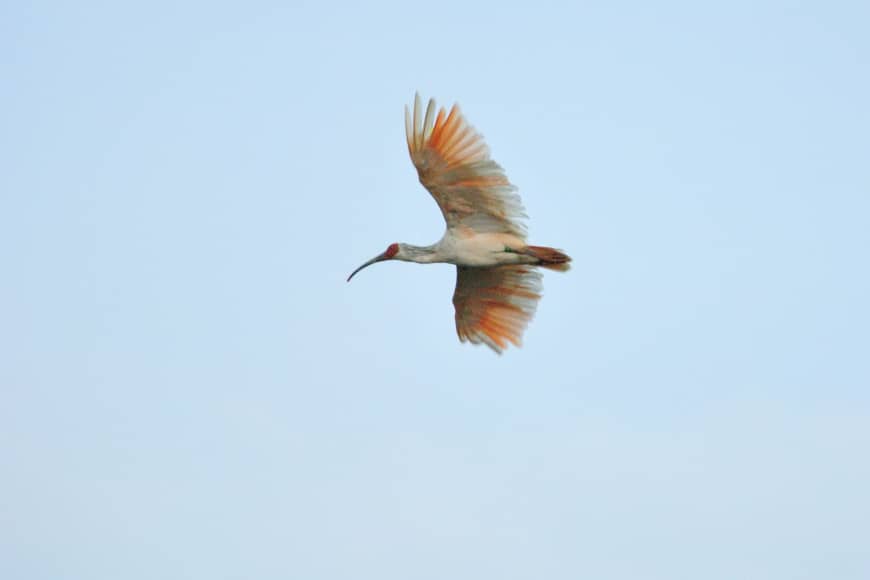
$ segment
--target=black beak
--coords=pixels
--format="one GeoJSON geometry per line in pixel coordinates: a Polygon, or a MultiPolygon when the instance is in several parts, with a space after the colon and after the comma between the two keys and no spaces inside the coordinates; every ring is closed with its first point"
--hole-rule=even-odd
{"type": "Polygon", "coordinates": [[[383,261],[390,259],[385,252],[377,256],[366,262],[359,267],[351,273],[347,280],[348,283],[358,272],[367,267],[373,264],[378,262],[383,261]]]}

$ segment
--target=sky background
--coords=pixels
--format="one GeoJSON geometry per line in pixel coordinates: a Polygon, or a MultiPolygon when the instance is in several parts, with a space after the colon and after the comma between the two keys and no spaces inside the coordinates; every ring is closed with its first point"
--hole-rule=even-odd
{"type": "Polygon", "coordinates": [[[33,2],[3,2],[0,11],[0,575],[4,579],[529,579],[865,579],[870,577],[870,267],[870,46],[867,2],[358,3],[33,2]],[[392,242],[433,243],[444,230],[439,210],[418,183],[404,144],[403,109],[417,90],[446,106],[458,100],[524,198],[532,243],[562,247],[575,258],[569,274],[545,273],[543,300],[520,348],[499,355],[457,341],[452,318],[453,266],[380,263],[346,284],[349,272],[392,242]]]}

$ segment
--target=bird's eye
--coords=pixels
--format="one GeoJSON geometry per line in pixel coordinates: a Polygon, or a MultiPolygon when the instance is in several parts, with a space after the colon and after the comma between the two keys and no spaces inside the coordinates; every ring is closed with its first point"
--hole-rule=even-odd
{"type": "Polygon", "coordinates": [[[399,247],[397,243],[394,243],[389,246],[388,247],[385,253],[385,254],[388,258],[392,258],[394,256],[398,253],[399,247]]]}

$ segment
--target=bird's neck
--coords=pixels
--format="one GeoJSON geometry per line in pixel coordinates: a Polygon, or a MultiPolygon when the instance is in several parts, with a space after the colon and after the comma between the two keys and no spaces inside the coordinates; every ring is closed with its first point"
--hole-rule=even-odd
{"type": "Polygon", "coordinates": [[[409,244],[400,244],[401,252],[395,257],[401,260],[419,263],[430,263],[442,261],[437,250],[437,244],[426,246],[417,246],[409,244]]]}

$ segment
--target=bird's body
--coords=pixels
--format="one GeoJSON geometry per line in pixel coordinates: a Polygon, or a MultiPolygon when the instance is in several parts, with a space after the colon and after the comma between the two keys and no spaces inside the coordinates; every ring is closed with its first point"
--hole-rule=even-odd
{"type": "Polygon", "coordinates": [[[443,108],[435,118],[435,101],[430,99],[424,118],[418,94],[412,116],[406,107],[406,132],[409,151],[422,183],[435,198],[448,225],[442,239],[430,246],[393,243],[383,253],[362,265],[349,276],[348,281],[360,270],[376,262],[392,259],[422,263],[450,263],[457,266],[457,284],[454,296],[457,332],[461,340],[486,344],[499,353],[511,342],[518,346],[522,332],[533,315],[540,297],[541,277],[534,265],[565,272],[569,267],[570,257],[553,248],[528,245],[525,240],[524,209],[515,188],[508,180],[500,166],[490,159],[484,140],[465,121],[455,104],[448,115],[443,108]]]}
{"type": "Polygon", "coordinates": [[[409,248],[409,244],[399,244],[400,250],[395,259],[402,260],[405,253],[412,258],[407,260],[422,263],[450,263],[458,266],[479,267],[490,267],[509,264],[531,264],[535,262],[534,258],[515,252],[515,248],[524,248],[526,244],[519,238],[510,234],[488,233],[477,233],[470,231],[456,231],[448,228],[441,240],[432,246],[422,247],[411,246],[412,250],[402,252],[409,248]]]}

